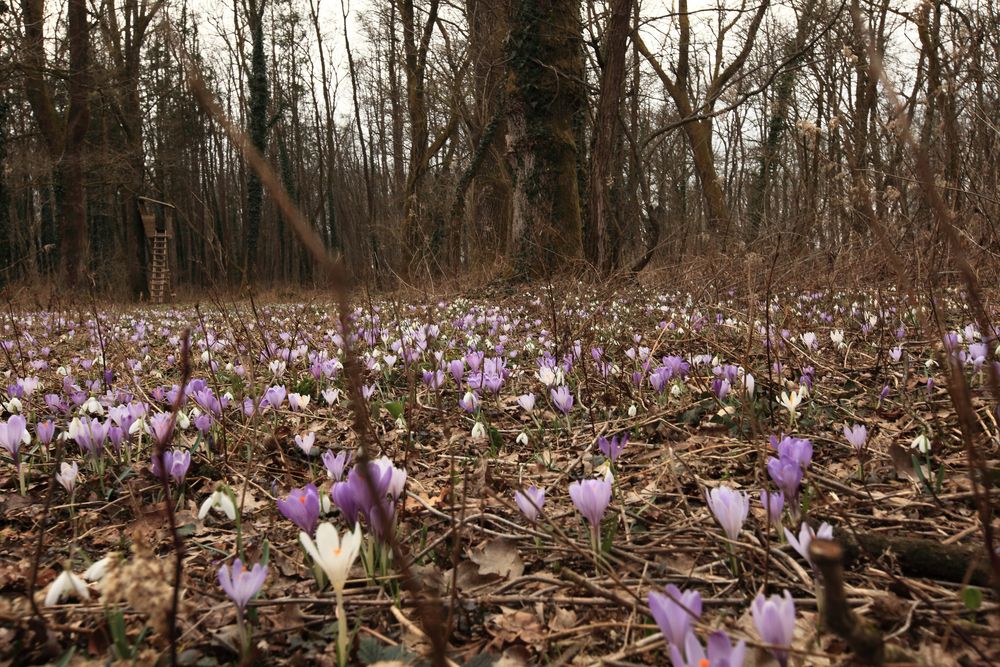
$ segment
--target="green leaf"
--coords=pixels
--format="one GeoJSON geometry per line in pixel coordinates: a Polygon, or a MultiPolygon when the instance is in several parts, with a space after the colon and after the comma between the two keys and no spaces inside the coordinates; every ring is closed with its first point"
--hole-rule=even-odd
{"type": "Polygon", "coordinates": [[[981,588],[965,586],[962,591],[962,599],[965,607],[971,611],[975,611],[980,608],[983,600],[983,594],[981,588]]]}
{"type": "Polygon", "coordinates": [[[404,409],[404,405],[402,401],[393,401],[384,403],[385,410],[386,409],[394,419],[398,419],[403,416],[404,409]]]}

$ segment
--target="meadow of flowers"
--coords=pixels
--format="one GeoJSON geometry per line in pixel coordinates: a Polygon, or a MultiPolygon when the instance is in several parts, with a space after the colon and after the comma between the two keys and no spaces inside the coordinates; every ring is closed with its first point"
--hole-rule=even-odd
{"type": "Polygon", "coordinates": [[[0,428],[0,659],[15,664],[127,661],[133,664],[586,664],[703,666],[876,664],[981,665],[1000,659],[993,537],[998,415],[989,383],[999,339],[979,326],[959,297],[939,303],[941,330],[927,331],[930,315],[893,292],[790,291],[761,302],[730,293],[712,296],[638,288],[617,293],[537,289],[512,296],[359,302],[344,318],[328,303],[36,311],[11,309],[0,328],[3,380],[0,428]]]}

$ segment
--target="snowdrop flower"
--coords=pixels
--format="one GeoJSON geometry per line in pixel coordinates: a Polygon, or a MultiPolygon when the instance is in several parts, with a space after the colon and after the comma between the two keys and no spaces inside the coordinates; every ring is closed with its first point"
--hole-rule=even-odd
{"type": "Polygon", "coordinates": [[[910,445],[911,449],[917,449],[922,454],[926,455],[930,450],[930,442],[926,435],[920,434],[914,438],[910,445]]]}
{"type": "Polygon", "coordinates": [[[527,446],[529,443],[529,437],[526,432],[521,431],[516,439],[516,443],[523,446],[527,446]]]}
{"type": "Polygon", "coordinates": [[[474,425],[471,431],[471,436],[474,441],[482,440],[486,438],[486,430],[481,422],[477,421],[474,425]]]}
{"type": "Polygon", "coordinates": [[[92,415],[103,415],[104,411],[103,407],[95,397],[92,396],[87,398],[81,407],[81,413],[88,413],[92,415]]]}
{"type": "Polygon", "coordinates": [[[342,593],[350,570],[359,553],[362,537],[360,525],[356,523],[353,532],[345,532],[342,538],[331,523],[324,522],[317,527],[315,542],[307,532],[300,532],[299,538],[301,544],[314,561],[325,573],[338,594],[342,593]]]}
{"type": "Polygon", "coordinates": [[[15,397],[11,397],[9,401],[2,403],[7,412],[16,414],[20,414],[22,408],[22,404],[19,398],[15,397]]]}
{"type": "Polygon", "coordinates": [[[90,593],[84,580],[69,570],[64,570],[51,584],[46,595],[44,602],[46,606],[51,606],[57,604],[64,598],[74,597],[87,602],[90,598],[90,593]]]}
{"type": "Polygon", "coordinates": [[[230,494],[221,489],[217,489],[203,502],[199,510],[198,516],[199,520],[204,520],[211,510],[215,509],[221,511],[231,520],[235,520],[237,514],[236,507],[230,494]]]}
{"type": "Polygon", "coordinates": [[[637,408],[635,404],[631,404],[629,408],[628,409],[628,413],[627,413],[630,418],[634,418],[636,416],[637,412],[637,408]]]}
{"type": "Polygon", "coordinates": [[[91,564],[83,574],[83,578],[87,581],[94,582],[100,581],[117,561],[119,557],[117,553],[112,552],[103,558],[91,564]]]}

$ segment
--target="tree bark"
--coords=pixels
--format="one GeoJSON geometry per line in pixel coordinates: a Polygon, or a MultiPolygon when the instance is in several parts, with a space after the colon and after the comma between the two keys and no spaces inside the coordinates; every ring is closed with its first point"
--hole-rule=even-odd
{"type": "Polygon", "coordinates": [[[587,228],[586,246],[588,258],[602,275],[607,275],[617,266],[620,248],[619,224],[612,212],[610,193],[614,178],[621,178],[622,166],[620,151],[615,150],[620,132],[618,119],[625,74],[625,58],[632,0],[613,0],[610,6],[611,13],[605,33],[603,68],[592,139],[590,171],[589,224],[587,228]]]}
{"type": "Polygon", "coordinates": [[[581,213],[577,167],[578,149],[574,125],[585,102],[585,90],[579,4],[576,0],[520,0],[513,14],[509,48],[509,68],[508,87],[509,109],[507,141],[514,181],[512,235],[513,239],[512,262],[515,276],[520,279],[549,276],[574,264],[582,255],[581,213]]]}
{"type": "MultiPolygon", "coordinates": [[[[262,155],[266,156],[269,94],[263,28],[263,19],[266,0],[246,0],[246,12],[252,47],[249,86],[249,136],[251,143],[262,155]]],[[[263,186],[255,171],[249,168],[247,175],[246,236],[245,279],[252,283],[256,273],[257,254],[263,211],[263,186]]]]}

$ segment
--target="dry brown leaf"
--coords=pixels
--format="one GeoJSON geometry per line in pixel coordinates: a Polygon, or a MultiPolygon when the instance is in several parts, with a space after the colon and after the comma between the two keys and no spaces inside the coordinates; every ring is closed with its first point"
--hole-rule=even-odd
{"type": "Polygon", "coordinates": [[[473,549],[470,555],[471,560],[479,566],[479,572],[483,575],[495,574],[505,578],[518,578],[524,573],[524,566],[514,542],[510,540],[500,538],[487,541],[473,549]]]}
{"type": "Polygon", "coordinates": [[[501,613],[491,616],[487,621],[487,628],[491,635],[503,642],[511,642],[520,641],[533,646],[539,646],[545,639],[545,630],[538,618],[533,612],[525,610],[517,610],[501,606],[501,613]]]}

